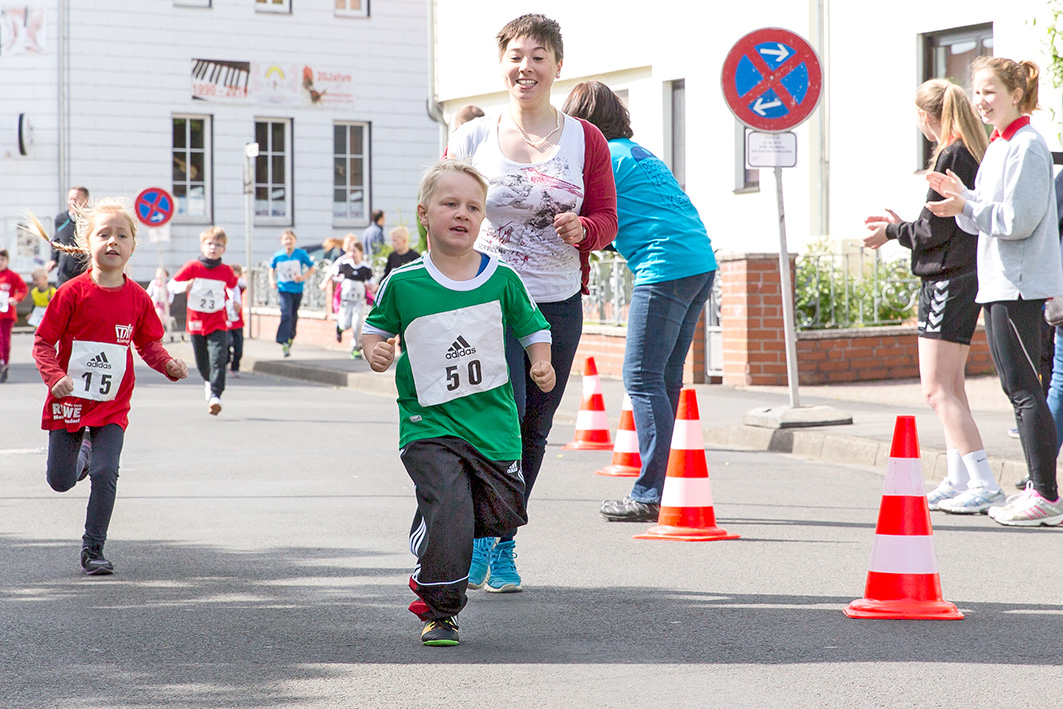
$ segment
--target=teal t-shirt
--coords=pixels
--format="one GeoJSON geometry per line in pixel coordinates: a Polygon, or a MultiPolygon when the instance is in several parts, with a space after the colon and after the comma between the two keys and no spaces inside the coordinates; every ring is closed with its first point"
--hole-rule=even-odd
{"type": "Polygon", "coordinates": [[[717,265],[706,229],[697,211],[666,165],[649,151],[629,139],[619,138],[608,141],[617,191],[618,233],[613,245],[627,261],[635,276],[634,284],[638,286],[683,278],[716,270],[717,265]]]}
{"type": "Polygon", "coordinates": [[[380,287],[374,307],[367,319],[363,332],[386,336],[401,334],[403,349],[396,366],[401,447],[417,439],[456,436],[468,442],[488,459],[508,461],[522,458],[520,428],[505,357],[504,334],[508,326],[523,343],[550,342],[549,326],[514,269],[491,256],[477,277],[466,281],[451,281],[434,266],[430,252],[420,260],[393,271],[380,287]]]}

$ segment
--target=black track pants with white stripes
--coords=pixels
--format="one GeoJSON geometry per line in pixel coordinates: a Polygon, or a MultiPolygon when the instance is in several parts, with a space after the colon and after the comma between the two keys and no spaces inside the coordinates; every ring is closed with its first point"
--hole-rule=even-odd
{"type": "Polygon", "coordinates": [[[1039,377],[1044,299],[992,302],[983,305],[985,329],[990,350],[1003,389],[1013,406],[1019,433],[1031,480],[1037,492],[1049,500],[1057,499],[1055,427],[1039,377]]]}
{"type": "Polygon", "coordinates": [[[474,538],[499,536],[526,524],[524,484],[519,461],[495,461],[484,458],[473,446],[461,439],[447,436],[413,441],[400,451],[400,458],[415,486],[418,507],[411,527],[410,550],[419,559],[409,585],[420,598],[409,609],[424,620],[454,616],[465,606],[467,582],[474,538]]]}

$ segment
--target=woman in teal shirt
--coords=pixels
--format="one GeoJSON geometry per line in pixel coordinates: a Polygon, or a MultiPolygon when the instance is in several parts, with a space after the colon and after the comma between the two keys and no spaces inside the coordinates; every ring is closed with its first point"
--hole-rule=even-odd
{"type": "Polygon", "coordinates": [[[697,211],[666,165],[649,151],[632,141],[629,113],[618,97],[603,82],[589,81],[575,85],[562,110],[566,114],[589,121],[600,129],[608,141],[616,185],[619,228],[614,245],[636,277],[628,317],[628,329],[623,374],[624,386],[631,400],[643,466],[628,498],[603,502],[600,514],[609,521],[657,521],[679,395],[683,382],[683,367],[701,311],[710,294],[717,266],[706,229],[697,211]]]}

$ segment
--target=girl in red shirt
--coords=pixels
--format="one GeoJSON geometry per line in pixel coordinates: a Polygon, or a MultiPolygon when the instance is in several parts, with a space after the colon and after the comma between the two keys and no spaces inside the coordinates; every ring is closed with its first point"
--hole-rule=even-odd
{"type": "MultiPolygon", "coordinates": [[[[105,198],[78,218],[75,247],[67,247],[52,241],[54,247],[69,253],[89,253],[90,269],[60,286],[36,332],[33,354],[49,392],[43,411],[42,428],[50,432],[46,475],[51,488],[63,493],[87,476],[92,478],[81,557],[82,570],[89,574],[112,574],[114,566],[101,554],[115,500],[119,464],[134,382],[132,344],[147,364],[174,381],[187,377],[187,366],[180,360],[171,357],[160,342],[164,331],[152,301],[143,288],[122,273],[136,246],[136,223],[124,203],[105,198]]],[[[48,238],[38,221],[31,219],[34,230],[43,238],[48,238]]]]}
{"type": "Polygon", "coordinates": [[[17,318],[16,306],[27,294],[27,286],[21,277],[14,271],[8,268],[9,256],[8,251],[0,248],[0,383],[7,381],[10,360],[11,334],[12,328],[17,318]]]}

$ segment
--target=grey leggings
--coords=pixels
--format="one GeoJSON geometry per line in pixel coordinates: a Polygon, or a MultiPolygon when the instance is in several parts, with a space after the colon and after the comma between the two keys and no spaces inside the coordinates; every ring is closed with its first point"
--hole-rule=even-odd
{"type": "Polygon", "coordinates": [[[92,446],[91,462],[89,468],[91,483],[83,541],[101,544],[105,542],[116,495],[119,462],[124,440],[124,431],[118,424],[110,424],[96,428],[85,428],[73,433],[61,429],[49,432],[49,445],[47,461],[47,482],[56,492],[65,492],[74,487],[77,482],[80,468],[78,456],[84,435],[88,435],[92,446]]]}

